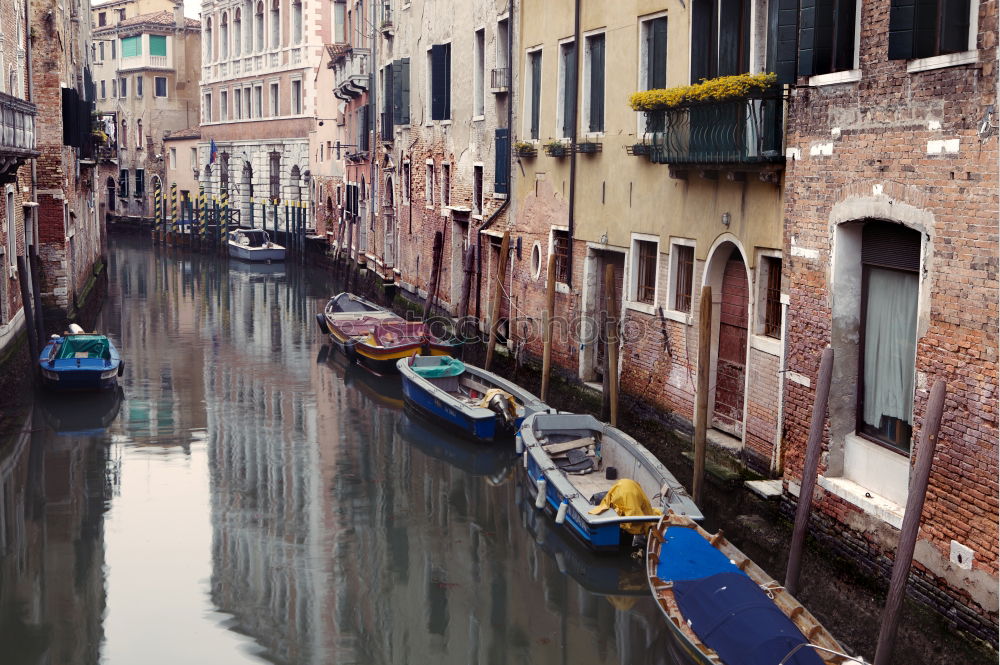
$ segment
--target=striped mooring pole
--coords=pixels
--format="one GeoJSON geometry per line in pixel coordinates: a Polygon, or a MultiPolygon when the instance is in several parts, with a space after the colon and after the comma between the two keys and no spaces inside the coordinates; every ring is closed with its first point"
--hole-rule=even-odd
{"type": "Polygon", "coordinates": [[[158,182],[157,185],[154,189],[154,203],[155,207],[154,216],[154,225],[152,235],[155,241],[157,238],[162,222],[162,210],[161,201],[162,193],[158,182]]]}
{"type": "Polygon", "coordinates": [[[177,233],[177,220],[178,216],[177,195],[177,187],[176,183],[171,183],[170,188],[171,214],[171,226],[170,231],[173,236],[177,233]]]}
{"type": "Polygon", "coordinates": [[[199,184],[198,203],[198,231],[200,239],[204,239],[205,233],[207,229],[206,220],[206,213],[205,204],[206,202],[204,186],[199,184]]]}

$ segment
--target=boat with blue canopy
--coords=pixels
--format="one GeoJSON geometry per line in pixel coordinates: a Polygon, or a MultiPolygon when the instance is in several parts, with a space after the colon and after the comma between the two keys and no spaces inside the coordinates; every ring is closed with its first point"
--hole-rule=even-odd
{"type": "Polygon", "coordinates": [[[94,333],[86,333],[77,324],[71,324],[70,329],[61,336],[53,335],[42,351],[38,359],[43,385],[50,389],[62,391],[110,389],[117,385],[117,379],[124,371],[124,364],[113,342],[105,335],[94,333]]]}
{"type": "Polygon", "coordinates": [[[454,357],[439,355],[432,356],[414,355],[397,361],[397,368],[401,376],[404,400],[408,407],[439,425],[481,441],[493,441],[514,435],[526,415],[535,411],[548,410],[547,406],[531,393],[491,372],[466,364],[454,357]]]}
{"type": "Polygon", "coordinates": [[[865,662],[859,658],[850,656],[825,628],[787,591],[727,540],[721,532],[711,535],[688,517],[672,513],[665,514],[651,531],[647,543],[646,571],[650,589],[674,636],[682,646],[686,662],[701,665],[836,665],[865,662]]]}

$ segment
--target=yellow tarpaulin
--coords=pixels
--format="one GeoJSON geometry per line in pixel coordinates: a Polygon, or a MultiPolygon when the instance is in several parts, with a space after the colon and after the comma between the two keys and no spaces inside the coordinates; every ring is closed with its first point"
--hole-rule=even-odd
{"type": "MultiPolygon", "coordinates": [[[[605,496],[600,504],[588,513],[598,515],[612,508],[620,517],[659,515],[661,511],[653,508],[650,501],[639,484],[632,479],[621,479],[615,483],[605,496]]],[[[645,535],[654,523],[650,522],[645,523],[623,523],[622,527],[625,531],[634,535],[645,535]]]]}
{"type": "Polygon", "coordinates": [[[499,388],[492,388],[487,391],[480,401],[479,406],[483,408],[488,408],[491,400],[498,395],[504,398],[508,405],[511,414],[516,414],[518,406],[518,404],[511,394],[499,388]]]}

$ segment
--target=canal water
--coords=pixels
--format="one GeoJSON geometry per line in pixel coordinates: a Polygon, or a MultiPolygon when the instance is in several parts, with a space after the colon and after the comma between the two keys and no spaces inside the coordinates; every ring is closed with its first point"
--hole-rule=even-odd
{"type": "Polygon", "coordinates": [[[450,437],[404,414],[398,388],[349,367],[320,337],[313,318],[337,286],[323,273],[298,267],[229,265],[209,257],[150,249],[143,241],[118,238],[110,251],[108,297],[97,327],[114,337],[127,361],[120,392],[96,396],[38,397],[30,426],[0,445],[0,662],[7,664],[379,663],[672,663],[674,648],[647,591],[637,560],[589,556],[527,504],[511,450],[484,448],[450,437]]]}

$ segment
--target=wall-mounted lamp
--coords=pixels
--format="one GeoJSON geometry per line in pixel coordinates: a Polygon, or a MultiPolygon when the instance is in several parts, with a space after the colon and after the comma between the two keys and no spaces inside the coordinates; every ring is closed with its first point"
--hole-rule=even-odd
{"type": "Polygon", "coordinates": [[[721,221],[724,226],[728,228],[731,222],[731,216],[729,212],[724,212],[721,217],[721,221]]]}

